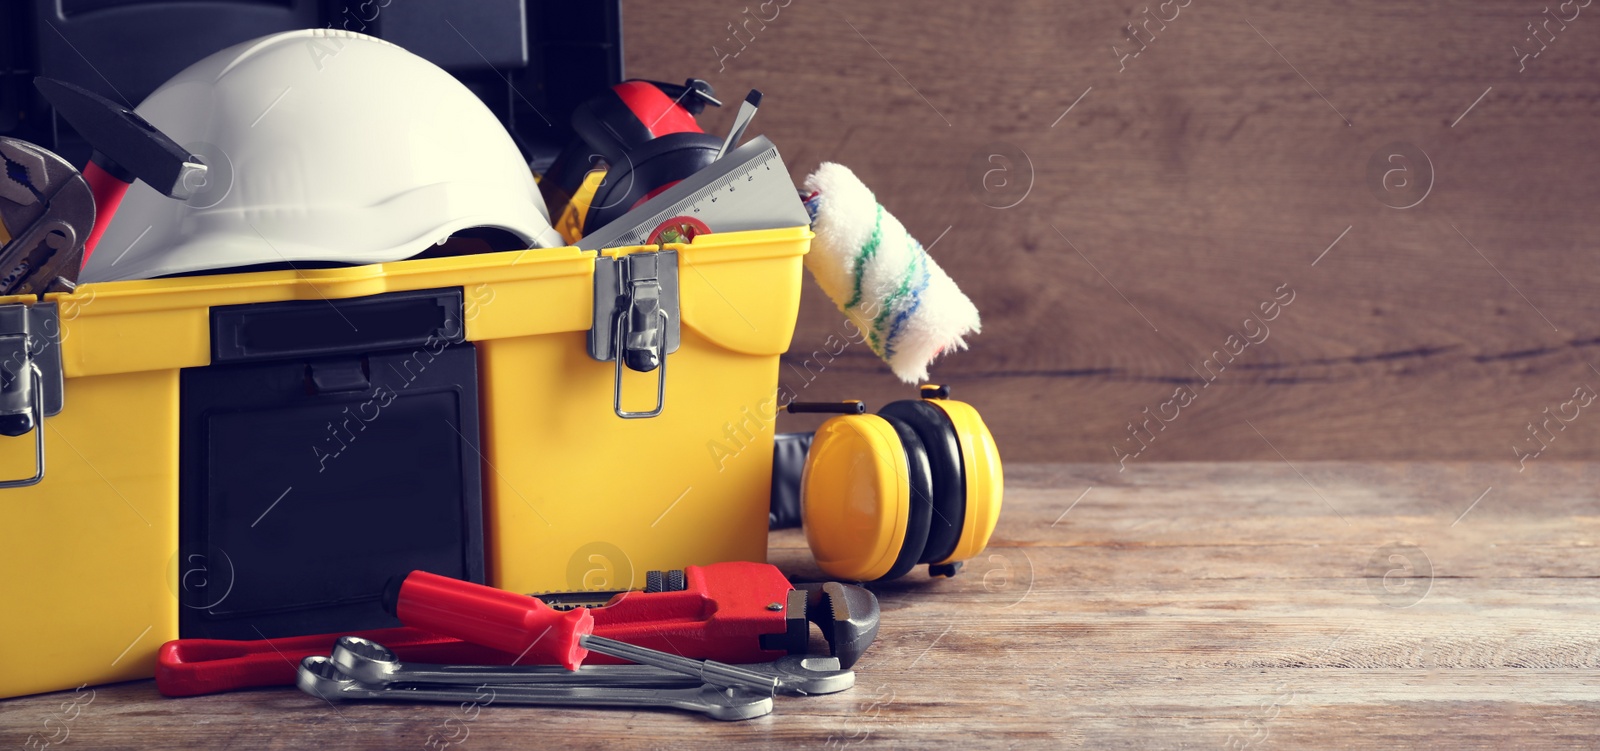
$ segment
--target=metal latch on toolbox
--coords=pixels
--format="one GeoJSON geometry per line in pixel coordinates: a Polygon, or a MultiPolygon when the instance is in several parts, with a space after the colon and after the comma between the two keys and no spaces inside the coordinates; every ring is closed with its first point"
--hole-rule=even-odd
{"type": "Polygon", "coordinates": [[[61,360],[58,308],[53,302],[30,305],[14,303],[0,306],[0,434],[18,438],[32,431],[35,435],[35,471],[32,478],[0,481],[0,489],[25,487],[37,484],[43,479],[45,470],[44,417],[57,415],[62,409],[64,394],[64,380],[61,360]]]}
{"type": "Polygon", "coordinates": [[[678,350],[680,342],[680,304],[677,251],[637,252],[619,257],[602,256],[596,259],[594,275],[594,314],[588,340],[589,355],[598,361],[615,361],[613,411],[623,419],[647,418],[659,415],[664,407],[667,355],[678,350]],[[628,411],[621,408],[623,365],[635,371],[647,373],[658,369],[655,407],[647,411],[628,411]]]}

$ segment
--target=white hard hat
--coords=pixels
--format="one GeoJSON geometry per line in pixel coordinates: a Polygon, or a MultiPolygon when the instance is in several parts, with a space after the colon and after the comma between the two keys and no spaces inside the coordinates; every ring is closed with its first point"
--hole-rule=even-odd
{"type": "Polygon", "coordinates": [[[222,50],[189,67],[151,94],[135,111],[207,164],[205,182],[187,202],[168,198],[141,182],[133,185],[79,277],[82,282],[141,279],[261,264],[379,263],[412,257],[464,229],[486,227],[508,231],[530,247],[555,247],[565,244],[552,227],[532,174],[504,127],[478,98],[452,76],[426,60],[382,40],[342,30],[314,29],[275,34],[222,50]]]}

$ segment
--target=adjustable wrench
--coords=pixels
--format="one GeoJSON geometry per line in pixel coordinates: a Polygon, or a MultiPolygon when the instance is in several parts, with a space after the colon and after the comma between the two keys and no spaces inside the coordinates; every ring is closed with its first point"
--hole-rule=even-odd
{"type": "Polygon", "coordinates": [[[313,656],[303,659],[297,675],[297,686],[306,693],[329,701],[358,699],[404,701],[434,701],[573,706],[616,706],[634,708],[670,708],[698,712],[720,720],[743,720],[770,714],[773,707],[772,697],[740,689],[705,686],[694,688],[639,688],[572,686],[472,686],[427,684],[367,685],[343,672],[328,657],[313,656]]]}
{"type": "Polygon", "coordinates": [[[96,211],[90,188],[78,171],[59,156],[33,144],[14,139],[0,138],[0,243],[0,295],[31,294],[72,290],[78,273],[83,246],[95,223],[96,211]]]}
{"type": "MultiPolygon", "coordinates": [[[[690,687],[719,681],[646,665],[605,665],[584,667],[571,671],[555,666],[476,666],[403,663],[394,652],[374,641],[355,636],[345,636],[338,640],[330,659],[344,673],[369,686],[397,683],[418,683],[464,685],[532,685],[666,687],[690,687]]],[[[812,695],[838,692],[853,687],[855,680],[853,671],[839,668],[838,658],[790,655],[773,662],[739,666],[746,672],[776,679],[778,692],[794,695],[812,695]]]]}

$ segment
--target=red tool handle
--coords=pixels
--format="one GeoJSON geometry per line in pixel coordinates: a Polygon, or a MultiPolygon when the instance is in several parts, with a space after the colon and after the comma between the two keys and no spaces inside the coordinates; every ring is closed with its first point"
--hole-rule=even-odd
{"type": "Polygon", "coordinates": [[[525,656],[529,663],[556,662],[573,671],[589,653],[580,643],[581,637],[594,632],[594,618],[586,607],[563,612],[555,610],[537,598],[421,571],[413,571],[401,583],[395,605],[395,614],[405,625],[451,636],[495,649],[525,656]]]}
{"type": "Polygon", "coordinates": [[[95,221],[85,244],[81,262],[86,264],[122,201],[131,183],[120,179],[104,169],[96,162],[91,160],[81,173],[91,190],[95,207],[95,221]]]}
{"type": "MultiPolygon", "coordinates": [[[[159,651],[155,678],[159,693],[169,697],[197,696],[253,687],[293,685],[300,662],[309,655],[329,655],[341,633],[252,641],[181,639],[166,642],[159,651]]],[[[512,664],[517,656],[421,630],[404,627],[353,632],[359,636],[375,641],[393,650],[401,659],[420,662],[497,665],[512,664]]]]}

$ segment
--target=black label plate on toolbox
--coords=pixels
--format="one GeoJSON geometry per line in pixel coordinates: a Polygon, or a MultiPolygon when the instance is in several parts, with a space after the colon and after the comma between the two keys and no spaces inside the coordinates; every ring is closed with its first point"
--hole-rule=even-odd
{"type": "Polygon", "coordinates": [[[218,306],[211,309],[213,363],[220,364],[416,347],[433,342],[464,342],[463,295],[460,287],[379,294],[367,297],[218,306]]]}

